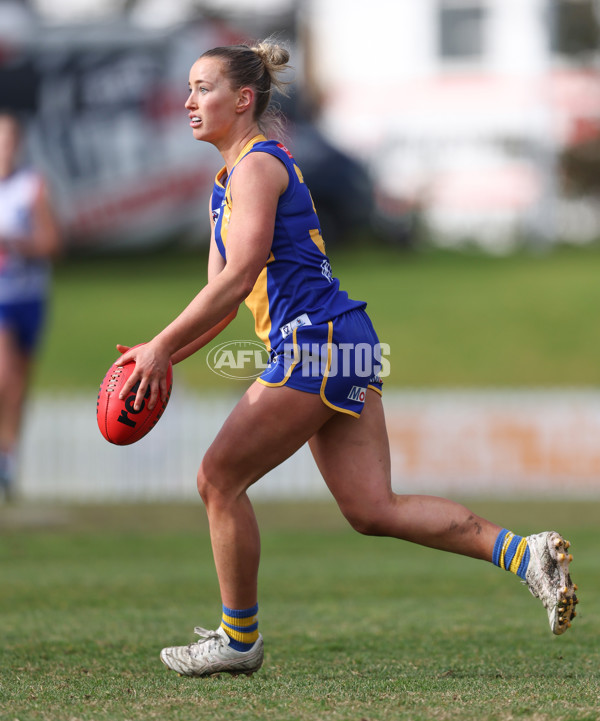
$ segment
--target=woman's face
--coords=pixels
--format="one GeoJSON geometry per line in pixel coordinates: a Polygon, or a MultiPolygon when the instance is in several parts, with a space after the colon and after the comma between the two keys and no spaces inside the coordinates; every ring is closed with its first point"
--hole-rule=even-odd
{"type": "Polygon", "coordinates": [[[189,114],[191,127],[195,139],[211,142],[217,142],[226,135],[237,115],[236,110],[239,93],[232,89],[224,70],[223,62],[216,57],[201,58],[195,62],[190,71],[189,80],[190,94],[185,104],[189,114]]]}

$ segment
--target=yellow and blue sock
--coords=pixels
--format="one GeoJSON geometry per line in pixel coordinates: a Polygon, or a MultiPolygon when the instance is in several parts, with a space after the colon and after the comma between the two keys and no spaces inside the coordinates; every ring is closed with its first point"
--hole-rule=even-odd
{"type": "Polygon", "coordinates": [[[530,553],[527,543],[526,537],[517,536],[506,529],[502,529],[495,542],[493,553],[492,562],[496,565],[515,574],[524,580],[529,563],[530,553]]]}
{"type": "Polygon", "coordinates": [[[223,611],[221,627],[230,638],[230,647],[239,651],[248,651],[254,644],[258,638],[258,622],[257,618],[258,608],[257,604],[250,608],[241,610],[231,609],[223,605],[223,611]]]}

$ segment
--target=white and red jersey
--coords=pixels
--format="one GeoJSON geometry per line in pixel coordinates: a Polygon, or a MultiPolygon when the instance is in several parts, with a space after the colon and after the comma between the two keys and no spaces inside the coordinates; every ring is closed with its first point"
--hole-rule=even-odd
{"type": "Polygon", "coordinates": [[[7,303],[41,299],[45,297],[48,289],[50,277],[50,265],[47,260],[27,258],[19,252],[19,242],[31,238],[33,231],[35,203],[42,186],[43,180],[39,174],[29,168],[21,168],[0,181],[0,242],[9,241],[10,249],[0,248],[0,303],[7,303]]]}

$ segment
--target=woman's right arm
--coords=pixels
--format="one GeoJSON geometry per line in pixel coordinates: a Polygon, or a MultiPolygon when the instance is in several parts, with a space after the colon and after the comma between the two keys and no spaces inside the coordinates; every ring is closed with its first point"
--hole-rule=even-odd
{"type": "MultiPolygon", "coordinates": [[[[235,308],[224,318],[209,330],[187,345],[177,351],[172,355],[171,360],[173,364],[179,363],[187,358],[212,341],[237,315],[238,308],[235,308]]],[[[211,223],[211,235],[208,264],[208,281],[217,276],[224,268],[226,264],[217,247],[214,237],[214,228],[211,223]]]]}
{"type": "MultiPolygon", "coordinates": [[[[119,397],[124,399],[135,384],[139,384],[133,408],[140,408],[149,387],[148,409],[153,409],[159,396],[163,398],[167,396],[166,378],[169,361],[188,346],[197,347],[227,320],[232,318],[235,311],[251,292],[268,259],[272,243],[278,202],[289,180],[286,168],[279,160],[265,153],[254,153],[247,156],[237,167],[236,174],[232,181],[232,191],[236,198],[236,206],[232,211],[227,234],[227,264],[218,264],[217,272],[174,320],[148,343],[127,352],[116,362],[118,366],[134,360],[136,367],[122,388],[119,397]]],[[[211,241],[211,263],[216,261],[214,242],[211,241]]]]}
{"type": "MultiPolygon", "coordinates": [[[[234,308],[230,313],[217,323],[210,329],[186,345],[175,352],[171,357],[171,363],[176,364],[188,358],[210,342],[236,317],[238,308],[234,308]]],[[[211,221],[211,227],[207,275],[209,281],[217,276],[224,268],[226,263],[219,251],[214,236],[214,226],[211,221]]],[[[117,350],[122,354],[128,351],[131,347],[120,344],[117,344],[117,350]]],[[[212,196],[209,202],[209,217],[212,217],[212,196]]]]}

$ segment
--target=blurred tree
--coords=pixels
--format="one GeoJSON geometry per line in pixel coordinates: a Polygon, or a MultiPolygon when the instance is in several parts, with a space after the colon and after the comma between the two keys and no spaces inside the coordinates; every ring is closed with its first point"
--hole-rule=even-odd
{"type": "Polygon", "coordinates": [[[562,154],[560,161],[560,165],[565,185],[565,189],[568,193],[578,195],[600,195],[600,132],[596,137],[567,148],[562,154]]]}
{"type": "MultiPolygon", "coordinates": [[[[556,18],[554,42],[554,49],[558,54],[570,56],[579,59],[600,55],[600,0],[549,0],[555,2],[556,18]]],[[[600,121],[591,119],[582,120],[581,127],[576,129],[577,135],[572,145],[564,149],[559,159],[559,163],[565,191],[572,195],[592,196],[600,195],[600,121]]]]}
{"type": "Polygon", "coordinates": [[[600,26],[597,10],[594,6],[595,0],[550,0],[555,3],[556,19],[554,43],[554,50],[559,54],[571,56],[580,56],[598,52],[600,48],[600,26]]]}

